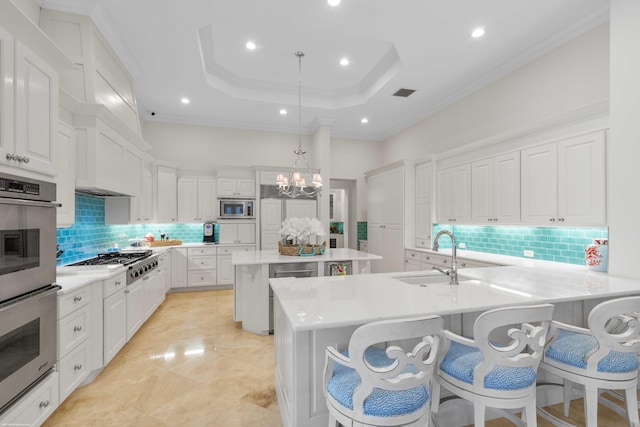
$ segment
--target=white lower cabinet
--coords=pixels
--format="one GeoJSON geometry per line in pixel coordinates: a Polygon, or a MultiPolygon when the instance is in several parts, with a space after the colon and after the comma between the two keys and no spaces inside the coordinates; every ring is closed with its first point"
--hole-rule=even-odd
{"type": "Polygon", "coordinates": [[[213,247],[203,247],[201,248],[190,248],[187,250],[188,260],[188,286],[190,287],[213,286],[217,284],[217,277],[216,268],[217,262],[216,257],[217,253],[217,249],[213,247]]]}
{"type": "Polygon", "coordinates": [[[238,246],[234,247],[217,247],[217,285],[229,285],[233,284],[234,276],[234,268],[232,264],[232,255],[234,252],[255,251],[255,246],[238,246]]]}
{"type": "Polygon", "coordinates": [[[143,283],[141,279],[127,286],[125,291],[126,299],[126,311],[127,341],[129,341],[143,324],[145,320],[145,307],[143,283]]]}
{"type": "Polygon", "coordinates": [[[107,298],[103,301],[104,317],[104,365],[107,365],[118,352],[126,343],[127,339],[126,306],[126,298],[123,290],[107,298]]]}
{"type": "Polygon", "coordinates": [[[90,335],[91,326],[90,305],[90,291],[91,285],[87,285],[58,297],[58,319],[57,323],[58,337],[57,370],[59,374],[59,389],[57,394],[60,402],[64,401],[87,377],[91,371],[90,354],[90,346],[91,342],[90,335]]]}
{"type": "Polygon", "coordinates": [[[187,252],[187,248],[173,248],[171,256],[171,288],[180,288],[188,286],[188,273],[187,252]]]}
{"type": "MultiPolygon", "coordinates": [[[[451,265],[451,256],[443,254],[435,254],[431,252],[423,252],[412,250],[405,250],[405,271],[417,271],[434,270],[439,268],[448,269],[451,265]]],[[[500,266],[500,264],[474,260],[470,260],[466,258],[457,257],[457,265],[458,269],[484,267],[491,267],[500,266]]]]}
{"type": "Polygon", "coordinates": [[[55,411],[59,404],[59,373],[53,372],[24,396],[13,406],[0,416],[0,426],[40,426],[55,411]]]}

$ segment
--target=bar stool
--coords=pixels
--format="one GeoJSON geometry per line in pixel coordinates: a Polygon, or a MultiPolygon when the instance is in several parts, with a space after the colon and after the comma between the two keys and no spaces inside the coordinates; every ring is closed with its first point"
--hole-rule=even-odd
{"type": "MultiPolygon", "coordinates": [[[[553,321],[551,328],[551,340],[547,346],[540,368],[563,379],[564,415],[568,416],[573,382],[584,386],[584,402],[586,427],[597,426],[597,420],[599,389],[623,390],[626,403],[626,415],[630,425],[640,426],[636,390],[638,382],[638,360],[637,355],[640,351],[640,322],[638,318],[640,310],[640,296],[622,298],[606,301],[593,308],[588,317],[588,329],[553,321]]],[[[545,413],[545,417],[559,424],[565,424],[545,413]]]]}
{"type": "Polygon", "coordinates": [[[351,336],[347,351],[340,352],[332,346],[326,347],[326,356],[323,388],[329,412],[329,426],[336,427],[336,421],[345,427],[358,426],[430,426],[430,392],[444,320],[437,315],[369,323],[358,328],[351,336]],[[410,352],[396,345],[388,346],[388,341],[413,340],[412,344],[418,341],[410,352]]]}
{"type": "MultiPolygon", "coordinates": [[[[541,359],[554,306],[550,304],[518,306],[490,310],[481,314],[475,321],[473,329],[473,339],[463,337],[448,331],[443,332],[443,353],[440,358],[437,380],[438,385],[434,386],[432,411],[435,419],[439,409],[440,386],[461,398],[473,403],[474,411],[474,426],[479,427],[485,425],[485,412],[487,407],[502,409],[524,408],[522,418],[529,427],[536,426],[536,389],[537,369],[541,359]]],[[[523,423],[507,411],[502,411],[505,417],[518,424],[523,423]]]]}

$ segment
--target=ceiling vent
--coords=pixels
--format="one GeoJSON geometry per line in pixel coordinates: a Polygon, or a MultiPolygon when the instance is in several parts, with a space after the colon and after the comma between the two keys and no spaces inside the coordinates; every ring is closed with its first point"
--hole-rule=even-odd
{"type": "Polygon", "coordinates": [[[415,90],[407,89],[401,88],[403,89],[400,89],[393,94],[393,96],[404,97],[406,98],[415,92],[415,90]]]}

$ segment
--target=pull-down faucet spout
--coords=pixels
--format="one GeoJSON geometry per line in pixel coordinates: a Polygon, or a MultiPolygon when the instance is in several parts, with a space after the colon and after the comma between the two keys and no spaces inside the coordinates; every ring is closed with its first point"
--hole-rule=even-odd
{"type": "Polygon", "coordinates": [[[456,242],[455,238],[452,232],[446,230],[442,230],[437,233],[434,239],[433,247],[433,251],[438,251],[439,246],[438,243],[440,237],[444,234],[450,238],[452,242],[452,252],[451,269],[447,270],[437,269],[446,275],[450,276],[450,284],[454,285],[458,285],[457,263],[456,242]]]}

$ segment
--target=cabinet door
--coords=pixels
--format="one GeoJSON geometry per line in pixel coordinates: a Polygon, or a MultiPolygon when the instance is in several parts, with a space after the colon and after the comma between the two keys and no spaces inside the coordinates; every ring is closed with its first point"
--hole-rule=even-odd
{"type": "Polygon", "coordinates": [[[15,59],[16,78],[15,83],[16,91],[15,142],[16,154],[28,158],[20,164],[20,166],[50,175],[56,175],[55,154],[58,117],[58,76],[56,71],[40,58],[19,42],[16,42],[15,59]]]}
{"type": "Polygon", "coordinates": [[[103,300],[104,318],[104,365],[106,366],[110,361],[126,343],[127,339],[127,311],[125,294],[123,290],[114,294],[103,300]]]}
{"type": "Polygon", "coordinates": [[[14,91],[13,87],[14,65],[14,54],[13,50],[14,40],[10,33],[0,27],[0,163],[14,164],[13,160],[7,160],[7,155],[14,154],[14,91]]]}
{"type": "Polygon", "coordinates": [[[152,175],[150,169],[144,167],[142,174],[141,195],[137,197],[138,201],[138,212],[141,222],[147,223],[151,221],[152,215],[152,175]]]}
{"type": "Polygon", "coordinates": [[[604,132],[599,132],[559,141],[558,145],[558,219],[561,223],[572,226],[583,225],[606,225],[605,168],[605,139],[604,132]]]}
{"type": "Polygon", "coordinates": [[[177,183],[177,204],[178,222],[198,222],[198,179],[194,177],[179,177],[177,183]]]}
{"type": "Polygon", "coordinates": [[[175,222],[177,218],[177,176],[175,168],[158,167],[157,176],[157,222],[162,223],[168,223],[175,222]]]}
{"type": "Polygon", "coordinates": [[[529,224],[538,224],[551,225],[556,223],[557,211],[557,143],[552,143],[521,150],[521,196],[522,222],[529,224]]]}
{"type": "Polygon", "coordinates": [[[238,230],[237,235],[238,239],[237,243],[255,244],[256,238],[256,228],[254,223],[247,224],[237,224],[238,230]]]}
{"type": "Polygon", "coordinates": [[[188,276],[187,274],[188,270],[187,249],[183,248],[173,248],[171,256],[171,268],[172,280],[171,287],[175,288],[186,287],[188,286],[188,276]]]}
{"type": "Polygon", "coordinates": [[[127,289],[125,290],[126,298],[126,308],[127,342],[131,339],[144,322],[145,318],[145,310],[144,289],[142,285],[142,281],[139,280],[130,285],[127,285],[127,289]]]}
{"type": "Polygon", "coordinates": [[[226,178],[219,177],[217,180],[217,196],[236,196],[236,179],[232,178],[226,178]]]}
{"type": "Polygon", "coordinates": [[[75,133],[73,129],[62,123],[59,124],[58,131],[57,151],[59,155],[56,163],[58,171],[56,178],[56,201],[63,206],[56,209],[57,217],[57,227],[68,227],[74,224],[75,220],[75,156],[76,152],[75,143],[75,133]]]}
{"type": "Polygon", "coordinates": [[[427,163],[416,166],[416,199],[430,199],[432,193],[433,167],[432,163],[427,163]]]}
{"type": "Polygon", "coordinates": [[[317,204],[315,200],[285,200],[284,214],[286,218],[317,218],[317,204]]]}
{"type": "Polygon", "coordinates": [[[472,163],[472,222],[482,224],[493,223],[495,218],[493,209],[494,203],[494,183],[496,182],[494,178],[494,158],[489,158],[472,163]]]}
{"type": "MultiPolygon", "coordinates": [[[[383,256],[383,228],[379,225],[368,225],[367,230],[368,252],[373,254],[383,256]]],[[[371,273],[379,273],[383,271],[382,260],[376,260],[371,262],[371,273]]]]}
{"type": "Polygon", "coordinates": [[[282,238],[279,229],[261,229],[261,249],[266,250],[274,250],[278,248],[278,243],[282,238]]]}
{"type": "Polygon", "coordinates": [[[454,168],[454,181],[453,200],[454,204],[453,208],[454,212],[454,218],[456,223],[467,223],[471,222],[471,164],[464,164],[454,168]]]}
{"type": "Polygon", "coordinates": [[[245,179],[241,178],[236,180],[236,191],[238,196],[247,197],[255,197],[256,194],[255,179],[245,179]]]}
{"type": "Polygon", "coordinates": [[[521,193],[520,162],[520,153],[516,152],[498,156],[494,159],[494,183],[493,216],[498,224],[515,224],[520,223],[521,219],[520,197],[521,193]]]}
{"type": "Polygon", "coordinates": [[[282,200],[278,199],[261,199],[261,205],[260,220],[262,229],[268,228],[271,229],[280,229],[282,225],[282,200]]]}
{"type": "Polygon", "coordinates": [[[382,272],[396,272],[404,270],[404,233],[402,228],[388,226],[383,229],[383,237],[382,254],[383,258],[382,263],[382,272]]]}
{"type": "Polygon", "coordinates": [[[231,244],[238,243],[238,224],[225,224],[219,223],[218,226],[219,235],[219,239],[221,244],[231,244]]]}
{"type": "Polygon", "coordinates": [[[217,207],[216,184],[216,178],[198,178],[198,192],[197,196],[198,204],[198,220],[202,222],[214,220],[217,218],[217,207]]]}
{"type": "Polygon", "coordinates": [[[233,282],[234,268],[231,262],[232,260],[232,255],[219,255],[217,258],[217,285],[223,285],[232,284],[233,282]]]}
{"type": "Polygon", "coordinates": [[[431,204],[429,200],[424,199],[416,202],[416,213],[415,234],[416,232],[415,241],[416,239],[415,245],[418,247],[427,248],[431,248],[431,234],[432,230],[431,213],[431,204]]]}
{"type": "Polygon", "coordinates": [[[436,222],[443,224],[449,223],[454,221],[453,200],[454,178],[454,172],[452,168],[448,168],[446,169],[438,170],[436,180],[436,222]]]}

